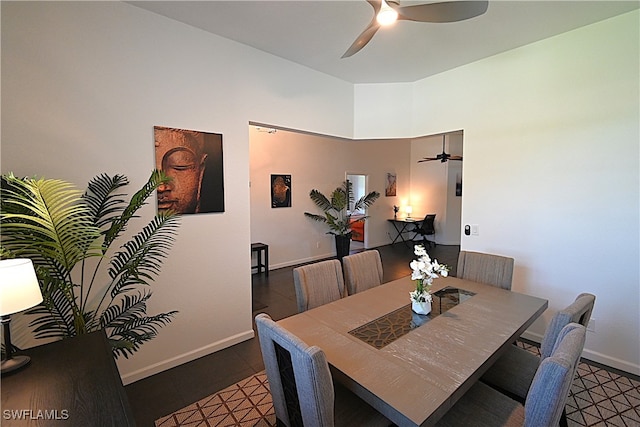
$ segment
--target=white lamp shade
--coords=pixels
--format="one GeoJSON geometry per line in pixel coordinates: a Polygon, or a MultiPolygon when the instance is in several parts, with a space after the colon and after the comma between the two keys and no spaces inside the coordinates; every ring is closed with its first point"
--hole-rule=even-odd
{"type": "Polygon", "coordinates": [[[412,207],[410,206],[406,206],[405,210],[407,214],[411,215],[410,214],[412,213],[412,207]]]}
{"type": "Polygon", "coordinates": [[[43,300],[40,288],[31,259],[9,259],[0,261],[0,315],[8,315],[22,311],[35,306],[43,300]]]}

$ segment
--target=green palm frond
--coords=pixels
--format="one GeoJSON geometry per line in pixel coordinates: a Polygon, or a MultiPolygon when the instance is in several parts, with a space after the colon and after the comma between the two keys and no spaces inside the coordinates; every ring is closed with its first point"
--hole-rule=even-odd
{"type": "Polygon", "coordinates": [[[99,255],[100,246],[96,243],[100,233],[98,228],[91,222],[86,205],[81,198],[81,193],[70,184],[64,181],[26,178],[22,179],[9,175],[4,177],[2,192],[2,213],[0,219],[3,231],[2,244],[17,255],[37,260],[46,260],[58,262],[68,273],[80,261],[87,257],[99,255]]]}
{"type": "Polygon", "coordinates": [[[117,252],[112,259],[108,272],[114,284],[111,289],[112,298],[138,284],[148,285],[147,279],[151,279],[158,274],[162,266],[164,259],[168,256],[168,252],[172,245],[180,223],[180,216],[173,214],[160,213],[146,227],[123,246],[121,251],[117,252]]]}
{"type": "Polygon", "coordinates": [[[35,269],[40,282],[43,299],[42,303],[26,313],[37,316],[29,325],[35,327],[34,331],[36,338],[44,338],[57,337],[65,338],[88,332],[87,323],[92,317],[93,313],[83,313],[78,304],[73,282],[68,281],[58,273],[41,265],[36,265],[35,269]]]}
{"type": "Polygon", "coordinates": [[[145,204],[147,199],[155,192],[159,185],[169,182],[171,178],[167,176],[164,172],[158,170],[154,170],[146,184],[138,191],[133,195],[129,203],[120,216],[120,217],[113,221],[112,226],[105,232],[105,246],[109,246],[124,230],[130,219],[134,217],[136,212],[145,204]]]}
{"type": "Polygon", "coordinates": [[[126,358],[139,349],[140,345],[156,336],[159,328],[169,323],[177,312],[173,311],[152,316],[146,316],[146,302],[151,296],[151,292],[131,295],[123,295],[119,304],[113,304],[102,314],[100,324],[107,332],[116,356],[122,355],[126,358]]]}
{"type": "Polygon", "coordinates": [[[332,204],[325,195],[316,189],[312,189],[309,195],[312,201],[323,211],[325,211],[333,208],[332,204]]]}
{"type": "Polygon", "coordinates": [[[36,338],[65,338],[77,335],[76,323],[74,320],[74,315],[75,311],[72,303],[68,297],[68,292],[49,285],[49,289],[43,297],[43,302],[39,305],[27,312],[28,314],[38,316],[30,322],[30,326],[35,328],[34,333],[36,338]]]}
{"type": "Polygon", "coordinates": [[[127,202],[122,198],[126,195],[123,193],[115,194],[115,191],[129,184],[128,179],[122,175],[116,175],[112,177],[104,173],[95,177],[89,182],[87,190],[83,196],[86,201],[96,226],[101,229],[117,220],[125,208],[127,202]]]}
{"type": "Polygon", "coordinates": [[[346,181],[343,185],[343,187],[336,188],[332,193],[331,198],[331,204],[333,209],[337,211],[341,211],[347,209],[349,205],[349,202],[352,197],[350,194],[349,190],[351,187],[346,181]]]}
{"type": "Polygon", "coordinates": [[[327,218],[326,215],[324,216],[319,215],[306,212],[305,211],[304,215],[316,221],[321,222],[327,222],[327,218]]]}
{"type": "Polygon", "coordinates": [[[62,181],[46,179],[17,178],[11,174],[2,176],[0,223],[2,230],[0,258],[27,257],[33,259],[43,296],[43,303],[26,312],[35,317],[30,323],[36,338],[66,338],[107,327],[115,356],[133,354],[145,342],[156,336],[159,328],[167,324],[177,312],[173,311],[147,317],[146,302],[152,293],[139,292],[138,286],[148,287],[159,272],[177,233],[180,217],[170,213],[159,214],[112,257],[108,272],[110,280],[97,286],[98,271],[111,245],[122,233],[130,220],[160,184],[168,181],[167,176],[155,170],[146,184],[126,203],[118,190],[129,183],[123,175],[110,176],[103,174],[93,179],[84,195],[71,184],[62,181]],[[100,257],[97,263],[85,263],[88,257],[100,257]],[[110,299],[104,311],[100,309],[108,295],[110,299]],[[91,293],[94,285],[98,288],[97,297],[91,293]],[[72,272],[78,263],[79,272],[72,272]],[[84,276],[90,277],[88,286],[84,276]],[[89,307],[97,301],[99,305],[89,307]]]}
{"type": "Polygon", "coordinates": [[[360,198],[354,205],[354,211],[361,210],[370,207],[380,196],[381,195],[377,192],[372,192],[360,198]]]}

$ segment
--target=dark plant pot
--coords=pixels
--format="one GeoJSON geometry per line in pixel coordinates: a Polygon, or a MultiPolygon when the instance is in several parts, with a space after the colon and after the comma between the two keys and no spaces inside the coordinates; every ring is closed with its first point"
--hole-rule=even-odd
{"type": "Polygon", "coordinates": [[[337,258],[342,262],[342,257],[349,255],[350,249],[350,244],[352,235],[353,234],[349,233],[345,235],[335,235],[335,241],[337,254],[337,258]]]}

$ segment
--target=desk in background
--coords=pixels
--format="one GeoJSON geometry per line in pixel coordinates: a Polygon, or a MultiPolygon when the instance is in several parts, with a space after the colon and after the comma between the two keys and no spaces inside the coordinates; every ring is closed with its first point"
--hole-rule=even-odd
{"type": "Polygon", "coordinates": [[[415,283],[408,276],[278,321],[280,325],[310,345],[316,345],[324,351],[335,379],[340,382],[400,427],[430,426],[436,423],[497,359],[534,321],[547,307],[547,300],[453,277],[439,278],[433,282],[433,292],[448,286],[468,291],[474,295],[440,315],[429,320],[380,348],[374,346],[353,335],[353,331],[377,319],[391,315],[410,303],[409,292],[415,289],[415,283]]]}
{"type": "Polygon", "coordinates": [[[1,383],[2,427],[50,426],[117,427],[136,426],[121,379],[114,360],[111,348],[103,331],[91,333],[20,351],[31,358],[30,364],[20,370],[2,376],[1,383]]]}
{"type": "Polygon", "coordinates": [[[386,220],[391,222],[393,226],[397,233],[391,244],[395,244],[399,238],[406,247],[408,241],[405,239],[403,234],[408,232],[412,232],[414,226],[419,227],[422,222],[422,219],[404,218],[395,218],[391,219],[386,220]],[[408,229],[406,228],[411,227],[408,229]]]}

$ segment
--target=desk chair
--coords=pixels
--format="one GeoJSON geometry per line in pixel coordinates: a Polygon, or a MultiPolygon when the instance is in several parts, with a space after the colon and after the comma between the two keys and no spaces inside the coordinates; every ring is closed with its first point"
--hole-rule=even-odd
{"type": "Polygon", "coordinates": [[[415,232],[414,238],[419,235],[422,236],[423,245],[431,246],[432,243],[435,248],[435,228],[434,224],[436,215],[434,214],[427,214],[422,222],[411,231],[415,232]],[[426,236],[431,235],[433,236],[433,241],[427,239],[426,236]]]}
{"type": "Polygon", "coordinates": [[[390,426],[392,423],[366,403],[342,386],[334,385],[325,354],[319,347],[308,345],[273,321],[267,314],[257,314],[255,319],[260,345],[278,424],[293,427],[372,426],[390,426]]]}
{"type": "Polygon", "coordinates": [[[514,265],[514,259],[506,257],[478,252],[460,251],[458,259],[456,276],[460,278],[492,285],[507,290],[511,290],[514,265]]]}
{"type": "Polygon", "coordinates": [[[362,252],[347,256],[343,258],[344,276],[348,293],[349,295],[353,295],[358,292],[363,291],[382,284],[383,278],[383,269],[380,255],[377,250],[369,250],[362,252]]]}
{"type": "Polygon", "coordinates": [[[348,295],[347,294],[340,261],[333,259],[319,262],[298,267],[293,269],[294,282],[297,302],[298,312],[303,312],[307,310],[339,299],[348,295]]]}
{"type": "Polygon", "coordinates": [[[435,426],[439,427],[476,426],[523,426],[528,427],[557,426],[560,421],[581,354],[583,350],[586,336],[586,327],[576,323],[571,323],[562,329],[550,355],[538,366],[532,383],[523,405],[480,381],[475,383],[445,415],[435,426]]]}
{"type": "Polygon", "coordinates": [[[537,357],[528,351],[512,345],[480,379],[487,384],[520,402],[524,402],[531,386],[535,373],[542,361],[551,355],[555,344],[561,331],[567,325],[573,322],[580,324],[586,328],[595,304],[595,295],[587,293],[581,293],[572,304],[555,314],[546,330],[541,343],[540,349],[541,357],[537,357]]]}

